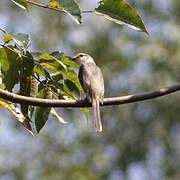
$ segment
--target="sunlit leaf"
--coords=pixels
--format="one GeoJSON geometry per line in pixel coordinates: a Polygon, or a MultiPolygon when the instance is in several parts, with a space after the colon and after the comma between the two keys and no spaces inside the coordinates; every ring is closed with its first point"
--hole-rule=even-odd
{"type": "Polygon", "coordinates": [[[13,40],[13,36],[10,34],[5,34],[3,38],[4,43],[7,43],[13,40]]]}
{"type": "Polygon", "coordinates": [[[49,54],[45,53],[46,54],[41,54],[39,57],[39,59],[41,63],[41,65],[49,69],[54,70],[63,69],[61,68],[66,69],[67,69],[66,65],[65,64],[64,65],[62,61],[53,56],[49,54]]]}
{"type": "Polygon", "coordinates": [[[126,25],[136,30],[141,31],[148,33],[142,20],[140,16],[137,11],[124,0],[103,0],[99,2],[99,6],[95,9],[95,11],[97,15],[101,15],[110,20],[118,24],[122,25],[126,25]]]}
{"type": "Polygon", "coordinates": [[[78,68],[79,66],[77,63],[71,60],[66,56],[65,56],[63,52],[56,51],[50,54],[51,55],[56,58],[61,60],[63,63],[64,64],[70,67],[73,67],[78,68]]]}
{"type": "Polygon", "coordinates": [[[27,34],[19,33],[16,35],[14,35],[13,39],[16,44],[18,47],[19,48],[25,51],[26,53],[26,50],[28,47],[30,43],[30,39],[28,35],[27,34]]]}
{"type": "Polygon", "coordinates": [[[27,129],[32,135],[34,135],[32,131],[32,130],[31,126],[29,122],[23,114],[19,108],[15,107],[13,103],[10,102],[3,99],[0,99],[0,106],[1,106],[7,109],[14,115],[18,122],[22,124],[26,130],[27,129]]]}
{"type": "Polygon", "coordinates": [[[1,70],[0,73],[0,89],[5,89],[5,85],[3,83],[3,76],[1,70]]]}
{"type": "Polygon", "coordinates": [[[81,108],[81,110],[84,114],[87,120],[89,117],[90,113],[90,109],[85,107],[86,108],[81,108]]]}
{"type": "Polygon", "coordinates": [[[61,7],[63,11],[63,8],[60,3],[56,0],[52,0],[48,2],[48,7],[60,9],[61,7]]]}
{"type": "Polygon", "coordinates": [[[1,106],[11,111],[15,109],[14,104],[6,100],[0,98],[0,106],[1,106]]]}
{"type": "Polygon", "coordinates": [[[60,1],[63,7],[64,7],[64,11],[69,15],[71,16],[73,20],[79,24],[81,24],[81,17],[82,19],[80,8],[78,4],[73,0],[57,0],[60,1]]]}
{"type": "Polygon", "coordinates": [[[19,81],[19,76],[20,64],[20,60],[17,54],[14,52],[6,48],[1,48],[0,51],[0,58],[1,68],[3,76],[4,76],[3,81],[5,85],[7,90],[11,91],[15,84],[17,84],[19,81]]]}
{"type": "Polygon", "coordinates": [[[21,8],[25,10],[27,9],[27,1],[25,0],[10,0],[13,2],[21,8]]]}
{"type": "Polygon", "coordinates": [[[79,68],[79,65],[75,62],[69,59],[68,57],[64,56],[62,60],[62,62],[66,65],[70,67],[79,68]]]}
{"type": "Polygon", "coordinates": [[[49,2],[48,5],[49,6],[53,8],[59,9],[59,10],[63,11],[69,15],[76,23],[81,24],[81,13],[79,5],[73,0],[53,0],[49,2]]]}
{"type": "Polygon", "coordinates": [[[59,115],[56,111],[55,108],[52,108],[51,110],[51,114],[56,118],[57,118],[58,121],[63,124],[67,124],[69,122],[67,122],[60,116],[59,115]]]}

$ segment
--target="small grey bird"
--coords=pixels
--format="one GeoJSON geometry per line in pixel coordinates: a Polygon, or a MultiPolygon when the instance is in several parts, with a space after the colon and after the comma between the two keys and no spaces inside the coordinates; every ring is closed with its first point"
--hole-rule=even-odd
{"type": "Polygon", "coordinates": [[[100,132],[102,131],[102,127],[100,113],[100,103],[103,104],[104,92],[104,82],[102,73],[100,69],[95,63],[93,59],[90,55],[84,53],[80,53],[75,56],[70,58],[72,60],[73,60],[79,64],[80,66],[78,77],[85,93],[87,98],[90,103],[92,103],[94,118],[94,123],[96,130],[96,131],[100,132]]]}

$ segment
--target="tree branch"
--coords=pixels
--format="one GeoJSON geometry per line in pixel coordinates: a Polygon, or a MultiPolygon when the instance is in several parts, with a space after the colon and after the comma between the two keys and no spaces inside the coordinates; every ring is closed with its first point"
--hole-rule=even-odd
{"type": "MultiPolygon", "coordinates": [[[[28,97],[14,94],[4,90],[0,89],[0,98],[16,103],[32,105],[36,106],[53,107],[91,107],[91,104],[85,100],[58,100],[44,99],[28,97]]],[[[142,101],[150,99],[152,99],[170,94],[177,91],[180,91],[180,84],[178,84],[176,85],[170,86],[159,90],[145,93],[130,95],[125,96],[108,98],[104,98],[104,102],[103,106],[116,105],[124,104],[142,101]]]]}

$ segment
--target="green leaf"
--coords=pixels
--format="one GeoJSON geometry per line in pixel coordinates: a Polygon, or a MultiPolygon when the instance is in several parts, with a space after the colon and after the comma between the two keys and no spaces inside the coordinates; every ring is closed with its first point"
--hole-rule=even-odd
{"type": "MultiPolygon", "coordinates": [[[[20,94],[26,96],[30,96],[31,94],[31,76],[33,73],[34,63],[32,55],[27,51],[26,56],[21,57],[21,61],[20,76],[20,94]]],[[[26,104],[21,104],[20,107],[21,105],[21,110],[25,117],[30,120],[30,113],[29,108],[30,106],[26,104]]]]}
{"type": "MultiPolygon", "coordinates": [[[[19,80],[20,62],[19,56],[14,52],[6,48],[2,48],[1,50],[0,48],[0,60],[2,73],[4,77],[3,81],[5,85],[7,90],[11,91],[15,84],[18,84],[19,80]]],[[[12,50],[12,47],[11,48],[12,50]]]]}
{"type": "Polygon", "coordinates": [[[6,100],[0,98],[0,106],[1,106],[11,111],[14,111],[15,108],[13,103],[10,102],[6,100]]]}
{"type": "Polygon", "coordinates": [[[41,54],[39,57],[39,59],[41,63],[42,66],[47,68],[51,70],[55,70],[56,71],[60,69],[60,70],[63,69],[67,69],[66,65],[65,64],[64,65],[62,61],[53,56],[49,54],[45,53],[46,54],[41,54]]]}
{"type": "Polygon", "coordinates": [[[89,117],[90,113],[90,109],[85,107],[86,108],[81,108],[81,110],[84,114],[87,120],[89,117]]]}
{"type": "Polygon", "coordinates": [[[52,108],[51,111],[51,113],[53,116],[54,117],[61,123],[63,124],[67,124],[67,122],[60,116],[59,115],[56,111],[55,108],[52,108]]]}
{"type": "Polygon", "coordinates": [[[27,9],[27,1],[25,0],[12,0],[12,2],[13,2],[21,8],[25,10],[27,9]]]}
{"type": "Polygon", "coordinates": [[[81,94],[82,90],[83,91],[82,87],[76,74],[74,71],[69,71],[71,70],[67,71],[66,75],[65,73],[67,79],[71,81],[75,84],[81,94]]]}
{"type": "Polygon", "coordinates": [[[22,124],[26,130],[27,130],[33,135],[34,135],[32,131],[32,130],[31,126],[29,122],[26,118],[22,113],[20,109],[14,106],[14,104],[10,102],[3,99],[0,99],[0,106],[1,106],[7,109],[14,115],[18,122],[22,124]]]}
{"type": "Polygon", "coordinates": [[[0,57],[1,69],[3,72],[7,72],[8,71],[10,67],[7,55],[5,48],[1,48],[0,51],[0,57]]]}
{"type": "Polygon", "coordinates": [[[13,40],[13,36],[12,35],[7,33],[7,34],[4,35],[3,39],[4,43],[7,43],[13,40]]]}
{"type": "MultiPolygon", "coordinates": [[[[39,133],[40,131],[44,126],[48,119],[51,109],[52,108],[42,107],[38,107],[36,108],[35,117],[35,124],[37,132],[39,133]]],[[[52,95],[50,98],[50,94],[53,95],[46,89],[41,89],[38,95],[39,98],[42,98],[51,99],[52,95]]]]}
{"type": "Polygon", "coordinates": [[[67,80],[64,81],[65,88],[64,88],[67,92],[67,93],[71,95],[71,97],[75,98],[73,94],[75,93],[79,95],[80,95],[80,94],[79,90],[75,84],[76,83],[74,83],[71,81],[67,79],[67,80]],[[68,92],[67,90],[68,87],[68,92]]]}
{"type": "Polygon", "coordinates": [[[64,53],[63,52],[55,51],[50,54],[51,55],[56,58],[62,60],[63,59],[64,53]]]}
{"type": "Polygon", "coordinates": [[[62,60],[62,62],[66,65],[70,67],[77,68],[79,68],[79,65],[75,62],[69,59],[68,57],[64,56],[62,60]]]}
{"type": "MultiPolygon", "coordinates": [[[[64,83],[63,88],[64,92],[66,96],[71,98],[76,99],[72,93],[69,88],[66,84],[67,83],[64,83]]],[[[66,82],[66,81],[65,80],[65,82],[66,82]]]]}
{"type": "Polygon", "coordinates": [[[99,2],[100,6],[95,9],[96,14],[104,16],[105,18],[114,22],[121,25],[126,25],[133,29],[147,33],[148,33],[142,20],[140,16],[137,11],[124,0],[103,0],[99,2]]]}
{"type": "Polygon", "coordinates": [[[47,4],[51,6],[50,7],[58,9],[63,11],[69,15],[76,23],[81,24],[81,17],[82,19],[80,8],[78,4],[73,0],[55,0],[51,1],[47,4]],[[56,3],[57,2],[59,3],[56,3]]]}
{"type": "Polygon", "coordinates": [[[14,35],[13,39],[15,43],[18,47],[20,49],[26,52],[26,50],[28,47],[30,43],[30,39],[28,35],[27,34],[19,33],[16,35],[14,35]]]}
{"type": "Polygon", "coordinates": [[[58,0],[60,3],[61,1],[61,3],[63,7],[65,12],[72,17],[72,18],[76,23],[80,24],[82,23],[81,21],[81,17],[82,19],[80,8],[78,4],[73,0],[58,0]]]}
{"type": "Polygon", "coordinates": [[[50,54],[51,55],[56,58],[61,60],[63,63],[64,64],[70,67],[79,68],[79,65],[75,62],[71,60],[66,56],[65,56],[63,52],[56,51],[50,54]]]}
{"type": "Polygon", "coordinates": [[[51,79],[51,77],[49,73],[42,65],[38,64],[39,65],[34,66],[33,72],[39,74],[37,75],[43,76],[47,79],[51,79]]]}
{"type": "Polygon", "coordinates": [[[24,55],[21,59],[21,73],[23,74],[20,74],[24,77],[28,77],[32,75],[33,73],[34,66],[35,66],[33,57],[27,50],[25,57],[24,55]]]}
{"type": "Polygon", "coordinates": [[[48,119],[50,112],[51,108],[39,107],[36,108],[35,117],[35,124],[37,132],[39,133],[40,131],[44,126],[48,119]]]}

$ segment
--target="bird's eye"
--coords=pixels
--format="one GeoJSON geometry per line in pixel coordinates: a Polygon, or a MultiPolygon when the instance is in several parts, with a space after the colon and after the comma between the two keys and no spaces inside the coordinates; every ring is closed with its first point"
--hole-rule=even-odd
{"type": "Polygon", "coordinates": [[[78,56],[83,57],[82,53],[81,55],[78,56]]]}

